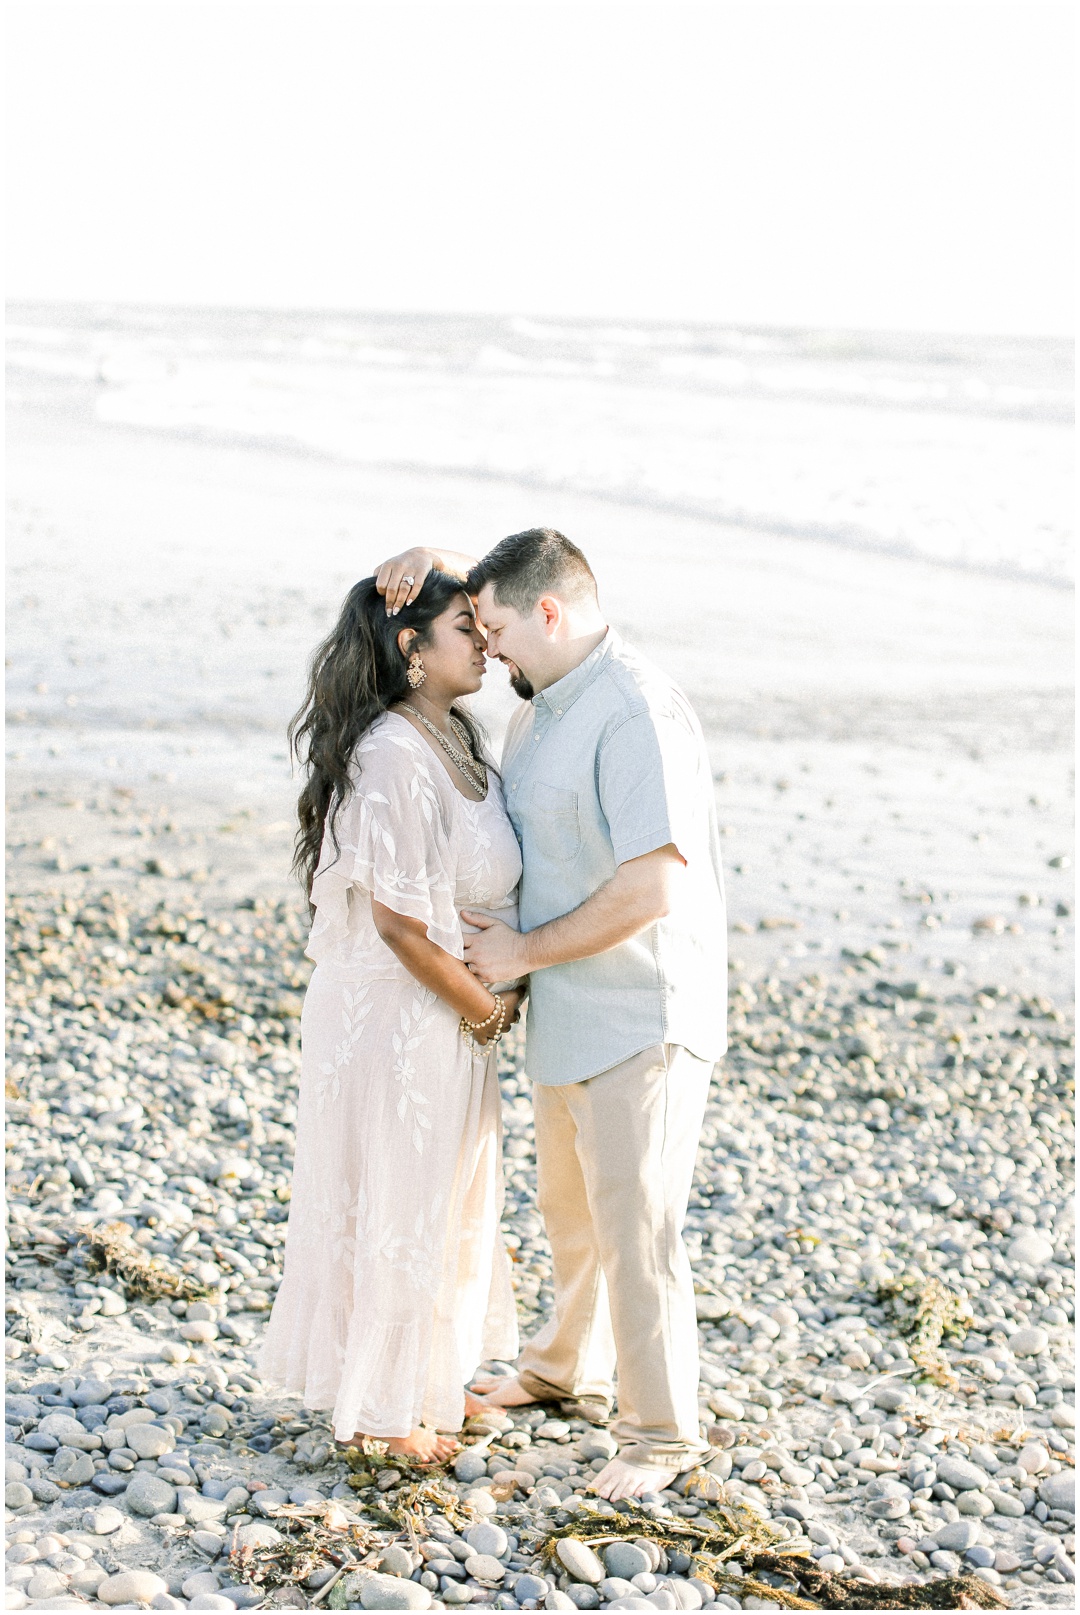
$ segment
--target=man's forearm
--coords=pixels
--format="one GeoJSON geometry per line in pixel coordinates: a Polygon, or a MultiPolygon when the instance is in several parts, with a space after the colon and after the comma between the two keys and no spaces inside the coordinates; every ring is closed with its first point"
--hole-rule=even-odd
{"type": "Polygon", "coordinates": [[[529,972],[590,957],[609,951],[644,931],[671,912],[676,886],[685,864],[673,843],[619,865],[613,877],[576,909],[529,932],[521,934],[490,917],[463,909],[462,918],[479,933],[465,937],[465,960],[471,970],[485,982],[508,980],[529,972]]]}
{"type": "Polygon", "coordinates": [[[529,969],[539,969],[582,959],[606,952],[646,930],[668,911],[665,897],[654,889],[628,890],[617,872],[615,877],[591,896],[577,909],[526,934],[524,940],[529,969]]]}

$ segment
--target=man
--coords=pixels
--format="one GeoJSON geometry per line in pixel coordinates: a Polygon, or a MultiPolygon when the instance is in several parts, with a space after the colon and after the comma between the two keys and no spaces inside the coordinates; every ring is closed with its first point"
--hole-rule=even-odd
{"type": "Polygon", "coordinates": [[[581,551],[553,529],[535,529],[506,538],[477,564],[462,556],[415,549],[383,565],[377,579],[391,612],[415,596],[433,564],[467,577],[492,655],[503,661],[524,704],[508,726],[501,781],[523,855],[519,933],[481,914],[463,915],[479,931],[466,942],[466,962],[485,983],[530,975],[526,1070],[533,1082],[539,1204],[553,1253],[554,1317],[522,1352],[517,1376],[474,1387],[499,1406],[546,1400],[581,1402],[602,1416],[611,1410],[617,1365],[620,1452],[595,1479],[594,1489],[610,1500],[656,1492],[700,1460],[697,1334],[692,1274],[681,1235],[713,1064],[726,1048],[726,926],[711,773],[700,727],[682,691],[611,631],[601,614],[593,575],[581,551]]]}

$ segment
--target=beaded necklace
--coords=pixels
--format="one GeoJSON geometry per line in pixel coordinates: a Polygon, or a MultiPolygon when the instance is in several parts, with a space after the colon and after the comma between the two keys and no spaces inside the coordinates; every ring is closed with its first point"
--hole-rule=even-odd
{"type": "Polygon", "coordinates": [[[450,725],[465,749],[461,750],[457,747],[411,703],[404,703],[412,715],[416,717],[434,737],[464,777],[482,797],[486,797],[488,789],[488,778],[486,766],[475,758],[471,752],[468,732],[463,724],[450,713],[449,718],[450,725]]]}

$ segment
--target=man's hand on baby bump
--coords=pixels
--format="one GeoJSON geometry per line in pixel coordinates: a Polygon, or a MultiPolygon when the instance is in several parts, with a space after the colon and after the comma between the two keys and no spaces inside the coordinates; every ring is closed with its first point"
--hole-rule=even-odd
{"type": "Polygon", "coordinates": [[[485,983],[513,980],[528,973],[530,967],[526,947],[526,938],[500,921],[475,911],[461,910],[461,917],[468,925],[476,927],[475,934],[466,934],[464,938],[464,958],[469,969],[485,983]]]}

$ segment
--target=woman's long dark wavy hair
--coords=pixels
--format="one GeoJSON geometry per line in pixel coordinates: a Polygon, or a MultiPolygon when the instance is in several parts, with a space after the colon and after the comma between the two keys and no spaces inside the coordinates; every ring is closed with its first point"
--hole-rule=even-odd
{"type": "MultiPolygon", "coordinates": [[[[308,774],[298,800],[298,827],[292,864],[309,898],[327,824],[336,847],[336,815],[353,790],[352,763],[357,744],[375,720],[393,704],[401,701],[411,692],[406,677],[407,661],[396,641],[402,628],[416,629],[415,649],[422,650],[430,638],[431,625],[465,589],[460,580],[435,569],[427,577],[416,600],[389,618],[372,576],[355,584],[345,599],[337,624],[312,657],[305,699],[289,726],[288,735],[291,753],[308,774]]],[[[473,754],[482,756],[482,731],[467,711],[457,705],[451,710],[469,734],[473,754]]]]}

